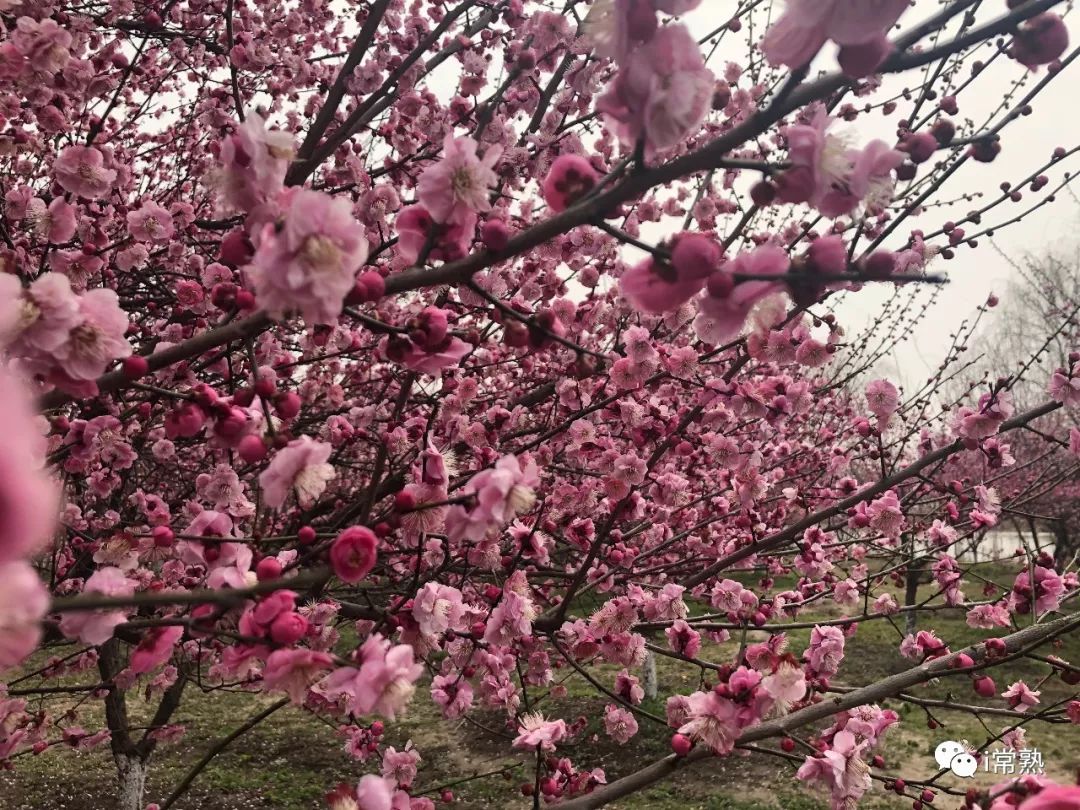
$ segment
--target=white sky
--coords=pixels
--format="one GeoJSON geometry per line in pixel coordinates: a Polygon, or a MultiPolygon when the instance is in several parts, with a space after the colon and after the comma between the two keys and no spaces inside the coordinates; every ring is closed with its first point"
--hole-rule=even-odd
{"type": "MultiPolygon", "coordinates": [[[[954,199],[966,193],[984,192],[984,199],[929,211],[908,221],[898,230],[896,247],[900,247],[913,227],[931,231],[996,197],[1002,180],[1020,180],[1039,167],[1058,145],[1068,149],[1076,143],[1080,101],[1076,89],[1080,66],[1074,62],[1035,99],[1033,114],[1011,123],[1003,133],[1002,152],[993,164],[969,163],[946,182],[936,199],[954,199]]],[[[894,354],[895,368],[880,369],[907,383],[919,382],[940,362],[950,341],[949,334],[994,291],[1003,297],[1015,271],[984,237],[977,249],[961,247],[952,261],[935,260],[929,270],[947,274],[952,282],[940,292],[936,306],[894,354]]],[[[1071,246],[1077,221],[1077,200],[1064,189],[1053,202],[1016,224],[998,231],[993,241],[1008,256],[1019,261],[1026,252],[1037,253],[1071,246]]],[[[960,110],[957,121],[969,116],[980,125],[1001,102],[1005,88],[1026,71],[1012,60],[1000,59],[959,96],[960,110]]],[[[875,316],[891,290],[891,285],[873,285],[848,297],[839,314],[850,335],[875,316]]],[[[701,7],[685,17],[691,30],[702,37],[723,23],[738,5],[734,0],[704,0],[701,7]]],[[[852,124],[838,123],[837,127],[848,127],[861,142],[878,137],[892,144],[900,114],[887,117],[876,111],[852,124]]],[[[984,218],[983,226],[1010,218],[1044,195],[1025,191],[1024,201],[1000,205],[984,218]]],[[[716,61],[709,64],[720,73],[726,58],[745,60],[745,30],[718,51],[716,61]]],[[[940,6],[933,0],[919,0],[901,20],[900,30],[905,30],[940,6]]],[[[1051,188],[1063,179],[1066,172],[1080,168],[1075,159],[1066,159],[1047,171],[1051,188]]],[[[913,83],[911,74],[889,79],[876,98],[881,99],[913,83]]],[[[827,70],[835,70],[835,46],[828,44],[814,66],[827,70]]],[[[1005,3],[988,3],[987,20],[1004,12],[1005,3]]],[[[1019,96],[1046,74],[1044,70],[1027,81],[1019,96]]],[[[984,59],[993,53],[989,44],[981,51],[984,59]]],[[[980,228],[967,225],[969,235],[980,228]]],[[[993,309],[989,318],[1002,311],[993,309]]]]}

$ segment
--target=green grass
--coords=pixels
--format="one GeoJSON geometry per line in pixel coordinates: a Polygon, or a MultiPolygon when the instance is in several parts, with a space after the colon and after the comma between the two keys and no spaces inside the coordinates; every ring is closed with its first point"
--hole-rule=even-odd
{"type": "MultiPolygon", "coordinates": [[[[180,810],[310,810],[323,807],[322,795],[340,781],[354,782],[378,762],[356,763],[343,750],[343,740],[332,726],[290,706],[271,717],[214,760],[176,808],[180,810]]],[[[421,684],[408,715],[388,725],[387,743],[400,748],[410,739],[424,756],[416,784],[423,790],[470,776],[507,769],[506,773],[455,786],[456,807],[470,810],[531,807],[520,795],[519,784],[531,780],[531,759],[511,750],[504,715],[491,711],[474,712],[475,724],[442,722],[421,684]]],[[[619,810],[827,810],[826,796],[794,779],[795,764],[757,754],[710,760],[610,806],[619,810]]],[[[14,771],[0,774],[0,810],[102,810],[112,806],[113,773],[106,746],[84,755],[54,749],[41,756],[20,758],[14,771]]],[[[603,767],[611,781],[669,753],[670,730],[640,719],[640,734],[626,746],[617,746],[603,734],[602,717],[607,700],[569,667],[554,670],[566,689],[566,696],[544,700],[538,707],[551,716],[588,718],[587,730],[562,752],[584,767],[603,767]]],[[[209,746],[263,708],[273,697],[239,692],[217,692],[202,696],[191,692],[174,720],[189,729],[182,741],[162,748],[152,764],[147,800],[162,799],[209,746]]],[[[889,733],[878,751],[886,760],[884,771],[922,779],[934,774],[933,748],[944,739],[964,739],[981,745],[988,731],[968,713],[934,709],[933,715],[944,727],[930,730],[924,710],[896,702],[884,704],[899,711],[903,722],[889,733]]],[[[910,667],[898,653],[899,633],[888,621],[868,621],[849,640],[837,684],[863,684],[910,667]]],[[[1041,750],[1051,775],[1068,780],[1080,765],[1080,727],[1043,724],[1032,727],[1027,742],[1041,750]]],[[[642,704],[649,711],[663,717],[666,696],[697,689],[700,672],[673,659],[658,657],[659,697],[642,704]]],[[[933,627],[955,650],[986,635],[967,626],[961,614],[937,613],[922,619],[922,627],[933,627]]],[[[987,704],[974,695],[967,676],[944,678],[916,690],[919,697],[987,704]]],[[[1048,667],[1026,660],[993,673],[1000,691],[1019,677],[1035,689],[1048,667]]],[[[910,800],[886,794],[878,782],[862,806],[871,810],[897,810],[910,807],[910,800]]],[[[1045,652],[1080,662],[1080,634],[1074,634],[1045,652]]],[[[737,639],[721,645],[707,644],[701,657],[716,662],[730,661],[737,650],[737,639]]],[[[1074,691],[1054,676],[1041,686],[1044,704],[1072,695],[1074,691]]],[[[88,703],[76,722],[90,729],[101,727],[100,704],[88,703]]],[[[129,699],[136,724],[147,720],[154,706],[133,693],[129,699]]],[[[619,668],[604,664],[589,671],[610,688],[619,668]]],[[[833,604],[824,602],[799,620],[839,615],[833,604]]],[[[800,653],[809,639],[809,630],[791,631],[791,651],[800,653]]],[[[40,703],[55,714],[71,701],[52,697],[40,703]]],[[[990,732],[997,733],[1009,722],[1006,717],[988,718],[990,732]]],[[[994,581],[1009,582],[1010,572],[986,571],[994,581]]],[[[950,775],[941,783],[950,787],[968,787],[950,775]]],[[[935,807],[950,808],[957,802],[942,798],[935,807]]]]}

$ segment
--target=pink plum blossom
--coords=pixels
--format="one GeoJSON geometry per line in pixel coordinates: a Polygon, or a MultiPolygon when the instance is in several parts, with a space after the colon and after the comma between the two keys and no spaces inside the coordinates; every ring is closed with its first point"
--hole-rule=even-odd
{"type": "Polygon", "coordinates": [[[170,240],[175,232],[172,215],[164,208],[151,200],[147,200],[137,209],[127,213],[127,224],[132,237],[141,242],[166,242],[170,240]]]}
{"type": "Polygon", "coordinates": [[[272,508],[279,509],[284,505],[289,495],[294,491],[301,506],[307,508],[317,501],[336,474],[334,467],[327,462],[332,452],[332,445],[318,441],[308,436],[302,436],[291,442],[276,454],[271,462],[259,476],[259,482],[265,503],[272,508]]]}
{"type": "Polygon", "coordinates": [[[509,455],[500,458],[492,468],[481,472],[474,476],[465,487],[463,494],[473,495],[474,504],[469,508],[459,505],[452,506],[446,516],[447,528],[452,537],[481,540],[490,528],[504,525],[531,507],[535,501],[534,488],[540,481],[535,463],[530,460],[523,465],[516,456],[509,455]]]}
{"type": "Polygon", "coordinates": [[[110,362],[130,356],[133,351],[125,336],[129,321],[126,313],[120,308],[117,294],[111,289],[93,289],[81,295],[78,300],[78,322],[67,335],[67,339],[52,351],[52,356],[58,367],[49,377],[61,387],[91,382],[104,373],[110,362]]]}
{"type": "Polygon", "coordinates": [[[555,750],[556,745],[568,736],[566,722],[560,719],[548,722],[540,713],[522,715],[518,729],[518,734],[513,743],[514,748],[538,749],[549,753],[555,750]]]}
{"type": "Polygon", "coordinates": [[[356,790],[357,810],[398,810],[394,803],[393,788],[385,778],[371,774],[361,777],[356,790]]]}
{"type": "Polygon", "coordinates": [[[14,30],[11,34],[11,41],[25,57],[33,69],[47,75],[55,73],[65,67],[71,58],[70,48],[73,41],[72,34],[55,20],[49,17],[37,21],[32,16],[19,16],[15,23],[14,30]]]}
{"type": "Polygon", "coordinates": [[[701,648],[701,637],[699,633],[691,628],[685,621],[680,619],[673,622],[671,626],[665,629],[665,634],[672,650],[689,658],[696,657],[701,648]]]}
{"type": "Polygon", "coordinates": [[[978,605],[967,612],[966,621],[969,627],[982,629],[993,629],[997,627],[1007,628],[1011,626],[1009,610],[1002,604],[989,604],[987,605],[978,605]]]}
{"type": "Polygon", "coordinates": [[[346,582],[352,584],[362,581],[374,566],[377,557],[378,539],[369,528],[361,526],[354,526],[345,530],[334,540],[329,553],[330,561],[336,576],[346,582]]]}
{"type": "Polygon", "coordinates": [[[869,410],[876,416],[880,426],[887,425],[891,416],[896,410],[899,404],[899,393],[894,385],[886,379],[870,381],[867,385],[865,394],[869,410]]]}
{"type": "Polygon", "coordinates": [[[612,58],[621,63],[629,54],[634,46],[647,41],[657,30],[656,10],[652,0],[594,0],[583,23],[586,35],[595,47],[597,56],[612,58]]]}
{"type": "MultiPolygon", "coordinates": [[[[780,281],[775,282],[757,279],[743,281],[722,290],[712,286],[700,301],[700,313],[695,322],[695,330],[702,339],[715,344],[719,344],[736,337],[743,328],[754,306],[770,295],[779,292],[783,289],[780,281]]],[[[790,267],[790,261],[784,251],[772,246],[764,246],[748,253],[743,253],[722,266],[719,273],[730,278],[738,274],[757,277],[764,276],[779,276],[787,272],[790,267]]]]}
{"type": "Polygon", "coordinates": [[[407,263],[416,263],[422,254],[433,260],[454,261],[465,256],[475,235],[476,218],[461,212],[470,209],[459,209],[457,221],[440,224],[426,208],[420,205],[411,205],[401,209],[393,225],[398,234],[400,255],[407,263]]]}
{"type": "Polygon", "coordinates": [[[874,601],[873,606],[874,612],[886,615],[894,615],[900,611],[900,607],[895,597],[891,594],[886,593],[881,595],[874,601]]]}
{"type": "Polygon", "coordinates": [[[1062,18],[1057,14],[1046,12],[1029,19],[1020,26],[1014,37],[1008,52],[1012,58],[1032,70],[1036,70],[1038,66],[1052,63],[1063,55],[1069,44],[1068,30],[1062,18]]]}
{"type": "Polygon", "coordinates": [[[489,644],[510,644],[514,639],[527,637],[531,632],[533,619],[538,615],[530,592],[526,574],[522,571],[516,571],[508,578],[503,590],[502,599],[492,612],[484,632],[484,641],[489,644]]]}
{"type": "Polygon", "coordinates": [[[57,486],[43,470],[44,444],[33,413],[29,391],[4,368],[0,368],[0,420],[8,431],[0,451],[0,564],[28,558],[41,550],[47,541],[55,525],[59,499],[57,486]]]}
{"type": "Polygon", "coordinates": [[[0,285],[4,294],[0,306],[0,335],[6,343],[14,342],[11,353],[29,359],[46,358],[66,340],[70,331],[79,323],[79,302],[67,277],[56,273],[44,273],[23,290],[16,277],[9,275],[0,275],[0,285]]]}
{"type": "Polygon", "coordinates": [[[702,0],[596,0],[591,4],[584,26],[586,36],[594,43],[596,55],[613,58],[620,63],[632,52],[632,48],[648,41],[658,30],[657,11],[673,15],[683,14],[698,7],[702,0]]]}
{"type": "Polygon", "coordinates": [[[1080,787],[1074,786],[1050,785],[1024,800],[1018,805],[1021,810],[1072,810],[1080,805],[1080,787]]]}
{"type": "Polygon", "coordinates": [[[823,109],[818,109],[809,123],[790,126],[784,129],[791,167],[777,177],[778,201],[794,203],[805,202],[815,207],[825,216],[836,217],[851,213],[863,202],[869,211],[876,211],[891,200],[894,182],[892,171],[902,162],[903,155],[880,141],[873,141],[861,150],[850,148],[844,138],[828,131],[833,121],[823,109]]]}
{"type": "Polygon", "coordinates": [[[980,396],[977,409],[963,406],[956,413],[953,423],[953,429],[959,437],[976,441],[986,439],[996,434],[1002,423],[1012,415],[1014,410],[1011,395],[1008,391],[997,391],[993,393],[986,393],[980,396]]]}
{"type": "Polygon", "coordinates": [[[390,339],[385,343],[383,352],[388,358],[400,363],[411,370],[431,374],[437,374],[443,370],[457,365],[474,349],[471,345],[454,336],[448,334],[443,342],[430,348],[424,348],[407,339],[390,339]]]}
{"type": "Polygon", "coordinates": [[[608,601],[590,618],[590,624],[601,632],[610,633],[627,632],[640,620],[636,607],[630,599],[624,596],[615,598],[608,601]]]}
{"type": "Polygon", "coordinates": [[[895,536],[901,531],[905,524],[905,519],[895,490],[888,490],[870,503],[866,510],[866,516],[870,527],[884,535],[891,537],[895,536]]]}
{"type": "Polygon", "coordinates": [[[435,704],[439,706],[445,719],[455,719],[461,717],[473,706],[474,691],[469,681],[458,675],[436,675],[432,682],[431,695],[435,704]]]}
{"type": "Polygon", "coordinates": [[[138,674],[148,673],[168,662],[177,643],[183,635],[183,626],[167,626],[149,629],[130,656],[129,667],[133,673],[138,674]]]}
{"type": "Polygon", "coordinates": [[[1010,685],[1006,691],[1002,693],[1002,697],[1008,702],[1011,708],[1020,713],[1026,712],[1030,708],[1040,703],[1039,697],[1041,693],[1030,689],[1021,679],[1010,685]]]}
{"type": "Polygon", "coordinates": [[[830,677],[836,674],[844,655],[845,638],[842,630],[834,626],[815,626],[811,632],[810,645],[807,649],[806,656],[815,673],[821,676],[830,677]]]}
{"type": "Polygon", "coordinates": [[[869,768],[862,755],[868,746],[866,741],[857,743],[854,735],[849,731],[843,730],[834,735],[831,746],[818,757],[808,757],[797,773],[798,778],[805,781],[821,781],[831,789],[832,807],[836,810],[853,806],[872,785],[869,768]]]}
{"type": "Polygon", "coordinates": [[[38,235],[55,244],[59,244],[69,241],[75,235],[77,227],[76,214],[76,209],[61,197],[54,198],[48,205],[40,198],[36,197],[30,200],[28,207],[28,218],[32,221],[34,228],[38,235]]]}
{"type": "Polygon", "coordinates": [[[618,744],[624,745],[636,735],[638,730],[638,724],[632,712],[624,708],[610,704],[605,707],[604,724],[606,733],[618,744]]]}
{"type": "Polygon", "coordinates": [[[686,588],[674,583],[666,583],[657,593],[647,594],[642,608],[642,612],[647,621],[678,620],[684,619],[689,614],[689,609],[683,598],[686,588]]]}
{"type": "Polygon", "coordinates": [[[713,240],[698,234],[683,234],[675,240],[670,263],[651,257],[629,268],[620,279],[620,285],[623,293],[636,308],[649,313],[658,314],[676,309],[703,289],[710,275],[719,268],[721,254],[720,247],[713,240]]]}
{"type": "Polygon", "coordinates": [[[53,169],[56,180],[65,190],[87,199],[98,199],[107,195],[110,191],[117,175],[116,171],[105,167],[103,154],[96,147],[73,145],[64,148],[56,160],[53,169]]]}
{"type": "Polygon", "coordinates": [[[599,174],[593,166],[585,157],[574,154],[562,154],[554,160],[542,184],[544,199],[553,212],[558,213],[564,211],[592,190],[599,179],[599,174]]]}
{"type": "Polygon", "coordinates": [[[715,85],[715,76],[706,66],[697,42],[684,25],[664,25],[646,45],[631,52],[610,86],[597,102],[597,108],[608,117],[623,143],[631,147],[642,138],[651,150],[660,151],[675,147],[699,127],[709,107],[715,85]]]}
{"type": "Polygon", "coordinates": [[[1066,588],[1062,577],[1055,571],[1037,564],[1034,568],[1034,588],[1031,579],[1031,572],[1025,570],[1017,575],[1009,600],[1010,608],[1021,613],[1030,613],[1033,601],[1036,614],[1041,614],[1058,609],[1066,588]]]}
{"type": "Polygon", "coordinates": [[[264,119],[255,112],[248,111],[242,124],[237,127],[235,132],[221,141],[219,156],[220,166],[211,176],[211,183],[218,193],[222,214],[246,213],[275,196],[282,189],[289,162],[293,158],[295,142],[292,135],[287,132],[267,129],[264,119]]]}
{"type": "Polygon", "coordinates": [[[20,561],[0,562],[0,582],[4,583],[0,590],[0,672],[18,665],[36,649],[42,637],[41,622],[48,610],[49,600],[48,592],[35,571],[28,563],[20,561]]]}
{"type": "Polygon", "coordinates": [[[878,2],[834,0],[788,0],[786,10],[767,32],[761,46],[770,64],[799,68],[810,62],[828,39],[842,46],[857,46],[882,39],[885,33],[909,7],[909,0],[882,0],[878,2]]]}
{"type": "Polygon", "coordinates": [[[772,699],[781,712],[785,712],[793,704],[801,700],[805,696],[807,689],[805,675],[802,669],[789,661],[782,661],[774,672],[762,678],[761,684],[763,689],[772,699]]]}
{"type": "Polygon", "coordinates": [[[321,689],[331,697],[344,696],[349,710],[355,714],[375,713],[393,719],[409,701],[415,689],[414,685],[423,670],[423,665],[414,662],[413,649],[406,645],[394,645],[376,633],[364,642],[359,651],[359,668],[343,667],[332,672],[321,685],[321,689]]]}
{"type": "Polygon", "coordinates": [[[644,691],[636,677],[623,670],[616,677],[614,692],[632,705],[639,705],[644,697],[644,691]]]}
{"type": "Polygon", "coordinates": [[[465,611],[461,592],[455,588],[434,583],[427,583],[414,597],[412,614],[424,636],[437,638],[448,630],[462,630],[465,611]]]}
{"type": "Polygon", "coordinates": [[[295,705],[302,705],[309,687],[327,670],[333,666],[333,657],[326,653],[301,648],[297,649],[281,649],[270,653],[262,676],[268,688],[285,692],[295,705]]]}
{"type": "MultiPolygon", "coordinates": [[[[127,611],[123,609],[97,609],[66,613],[61,617],[60,630],[68,638],[77,639],[83,643],[97,645],[103,644],[111,638],[116,627],[126,620],[127,611]]],[[[98,594],[105,597],[117,597],[130,596],[135,590],[135,582],[127,578],[120,569],[113,567],[105,567],[94,572],[86,581],[83,587],[83,594],[98,594]]]]}
{"type": "Polygon", "coordinates": [[[482,159],[477,155],[477,143],[470,137],[458,137],[448,134],[444,142],[442,159],[424,171],[418,182],[418,201],[430,214],[436,223],[462,225],[475,221],[475,215],[490,210],[489,193],[498,180],[494,167],[499,158],[501,149],[489,147],[482,159]]]}
{"type": "Polygon", "coordinates": [[[397,784],[406,788],[412,784],[417,774],[417,767],[421,760],[421,756],[411,744],[407,743],[404,749],[399,751],[391,745],[384,751],[382,761],[382,777],[391,779],[397,784]]]}
{"type": "Polygon", "coordinates": [[[270,224],[264,225],[254,258],[248,267],[259,307],[275,318],[284,318],[289,312],[298,311],[308,324],[336,324],[349,291],[353,289],[357,272],[367,258],[368,246],[364,229],[353,217],[351,207],[346,201],[316,191],[298,190],[292,194],[281,225],[270,224]]]}
{"type": "Polygon", "coordinates": [[[1080,405],[1080,363],[1072,365],[1070,369],[1059,369],[1054,372],[1049,383],[1049,393],[1053,399],[1067,406],[1080,405]]]}
{"type": "Polygon", "coordinates": [[[689,721],[690,717],[690,702],[688,697],[683,695],[672,695],[667,700],[665,704],[665,718],[669,726],[673,728],[679,728],[689,721]]]}
{"type": "Polygon", "coordinates": [[[695,692],[688,697],[686,710],[688,717],[686,721],[678,730],[695,741],[707,746],[716,754],[723,755],[731,752],[740,730],[737,705],[730,700],[719,696],[712,691],[706,692],[695,692]]]}

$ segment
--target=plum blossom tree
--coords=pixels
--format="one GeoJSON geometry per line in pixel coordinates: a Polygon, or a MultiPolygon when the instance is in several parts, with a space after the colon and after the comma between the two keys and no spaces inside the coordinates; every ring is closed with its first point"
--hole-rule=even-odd
{"type": "Polygon", "coordinates": [[[979,209],[962,212],[950,179],[966,164],[995,164],[1018,117],[1039,113],[1040,94],[1073,65],[1062,0],[738,0],[717,11],[699,0],[375,0],[349,5],[319,0],[0,1],[0,165],[6,192],[0,228],[0,416],[0,672],[0,764],[108,744],[116,766],[120,810],[173,808],[216,754],[279,709],[336,727],[357,760],[380,762],[353,784],[325,787],[334,810],[432,809],[431,791],[414,785],[423,751],[384,745],[383,733],[413,702],[430,699],[448,721],[494,711],[525,772],[520,806],[600,807],[703,761],[749,750],[780,758],[846,810],[880,783],[921,807],[942,792],[972,810],[1075,808],[1080,789],[1026,776],[982,793],[888,771],[873,753],[903,705],[932,706],[918,690],[933,679],[970,685],[971,697],[938,708],[1009,724],[974,752],[1035,723],[1080,724],[1080,693],[1050,702],[1042,682],[1080,683],[1080,664],[1044,653],[1079,627],[1077,562],[1031,550],[997,583],[960,560],[966,543],[1041,492],[1038,459],[1047,449],[1080,456],[1080,361],[1045,374],[1031,363],[942,396],[965,367],[963,336],[925,386],[912,390],[872,372],[926,308],[944,264],[1042,205],[1072,177],[1060,167],[1080,146],[1040,156],[979,209]],[[149,796],[145,782],[156,751],[180,733],[179,707],[222,687],[275,694],[273,701],[205,754],[169,793],[149,796]],[[672,753],[639,770],[605,773],[576,742],[589,733],[565,702],[564,672],[584,680],[606,704],[594,727],[621,746],[657,726],[671,737],[672,753]],[[860,627],[910,612],[928,618],[895,644],[910,666],[882,680],[851,682],[844,649],[860,627]],[[648,654],[668,658],[696,683],[650,711],[636,673],[648,654]],[[846,332],[838,305],[870,284],[893,290],[882,314],[864,334],[846,332]],[[973,645],[934,633],[932,617],[949,610],[989,636],[973,645]],[[933,574],[930,597],[901,605],[893,591],[915,567],[933,574]],[[155,703],[149,728],[132,725],[127,696],[142,693],[155,703]],[[97,728],[66,701],[74,695],[104,708],[97,728]],[[1007,675],[1021,658],[1039,669],[1040,683],[1007,675]],[[1018,409],[1012,394],[1021,385],[1042,395],[1018,409]],[[1016,215],[1024,187],[1041,200],[1016,215]]]}

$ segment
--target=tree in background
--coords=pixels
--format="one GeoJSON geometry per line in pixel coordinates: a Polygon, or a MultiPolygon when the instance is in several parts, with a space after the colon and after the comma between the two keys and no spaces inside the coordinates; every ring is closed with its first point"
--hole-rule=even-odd
{"type": "Polygon", "coordinates": [[[864,375],[929,312],[939,268],[1040,207],[1068,182],[1073,147],[1038,156],[975,211],[949,180],[967,165],[993,172],[1016,119],[1040,111],[1039,94],[1073,65],[1061,0],[731,1],[720,13],[698,0],[461,0],[376,0],[356,4],[182,0],[163,4],[0,0],[3,95],[0,333],[4,354],[0,494],[0,744],[3,762],[108,744],[115,761],[121,810],[173,807],[211,760],[277,710],[333,725],[369,773],[326,796],[334,810],[430,809],[435,802],[413,784],[422,752],[384,746],[383,732],[413,701],[432,700],[449,723],[495,712],[508,748],[523,754],[522,806],[599,807],[708,759],[754,749],[797,765],[797,778],[825,789],[834,808],[852,808],[877,780],[920,807],[942,792],[973,808],[1044,810],[1074,802],[1080,789],[1025,776],[984,794],[888,771],[872,751],[899,715],[881,704],[925,706],[919,686],[948,679],[973,695],[942,708],[1008,724],[970,752],[979,755],[1033,723],[1080,723],[1080,695],[1045,701],[1025,681],[994,683],[1023,659],[1064,689],[1080,680],[1080,664],[1044,654],[1079,625],[1075,562],[1032,551],[998,583],[958,559],[964,545],[1043,484],[1013,450],[1017,435],[1079,453],[1080,363],[1066,355],[1058,372],[1005,368],[942,409],[940,392],[965,369],[966,323],[939,371],[911,392],[864,375]],[[168,794],[146,795],[154,754],[182,734],[180,706],[226,688],[279,696],[207,751],[168,794]],[[871,683],[845,681],[844,644],[865,623],[891,624],[910,668],[871,683]],[[625,745],[646,725],[667,729],[673,753],[640,770],[606,774],[576,742],[596,730],[625,745]],[[667,699],[664,717],[644,707],[637,671],[650,651],[683,667],[697,687],[667,699]],[[835,307],[870,283],[896,290],[867,332],[848,335],[835,307]],[[988,637],[973,645],[897,627],[896,616],[956,612],[988,637]],[[600,725],[574,719],[564,675],[584,679],[606,703],[600,725]],[[893,592],[913,567],[932,572],[932,596],[901,606],[893,592]],[[148,727],[132,722],[133,701],[153,701],[148,727]],[[812,629],[802,650],[787,634],[812,629]]]}
{"type": "MultiPolygon", "coordinates": [[[[1028,408],[1042,400],[1046,374],[1061,374],[1077,360],[1074,353],[1080,331],[1080,283],[1075,255],[1026,256],[1021,262],[1009,261],[1019,278],[1009,285],[995,314],[967,343],[973,369],[989,369],[979,382],[987,383],[995,367],[1012,375],[1011,389],[1019,406],[1028,408]]],[[[1075,509],[1079,467],[1067,439],[1072,423],[1066,414],[1049,415],[1038,427],[1027,425],[1010,445],[1023,470],[1010,477],[1009,486],[1011,507],[1003,511],[1004,520],[1015,532],[1021,544],[1052,547],[1059,566],[1067,565],[1075,554],[1080,533],[1080,518],[1075,509]]],[[[946,387],[948,397],[958,400],[971,392],[967,384],[958,379],[946,387]]],[[[992,473],[983,463],[983,469],[973,470],[971,475],[982,478],[992,473]]]]}

